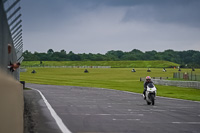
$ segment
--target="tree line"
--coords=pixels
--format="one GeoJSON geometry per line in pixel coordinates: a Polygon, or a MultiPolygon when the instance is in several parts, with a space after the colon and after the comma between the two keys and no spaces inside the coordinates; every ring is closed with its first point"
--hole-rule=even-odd
{"type": "Polygon", "coordinates": [[[175,51],[170,49],[162,52],[158,52],[154,50],[153,51],[149,51],[143,52],[137,49],[133,49],[133,50],[128,52],[124,52],[120,50],[113,50],[106,52],[108,53],[102,54],[98,53],[96,54],[88,53],[90,54],[83,53],[75,54],[75,53],[71,51],[68,54],[65,50],[57,51],[52,50],[54,49],[50,49],[45,53],[41,53],[35,52],[33,53],[27,50],[23,52],[24,60],[25,61],[110,61],[135,60],[163,60],[173,62],[180,64],[181,67],[200,67],[200,51],[191,50],[183,51],[175,51]]]}

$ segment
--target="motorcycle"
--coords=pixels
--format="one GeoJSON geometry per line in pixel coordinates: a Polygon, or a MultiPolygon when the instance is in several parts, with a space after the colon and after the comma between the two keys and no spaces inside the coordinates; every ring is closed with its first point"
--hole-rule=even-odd
{"type": "Polygon", "coordinates": [[[145,94],[146,98],[147,105],[151,105],[150,104],[154,105],[155,103],[156,92],[157,90],[153,83],[149,83],[147,86],[147,89],[145,94]]]}

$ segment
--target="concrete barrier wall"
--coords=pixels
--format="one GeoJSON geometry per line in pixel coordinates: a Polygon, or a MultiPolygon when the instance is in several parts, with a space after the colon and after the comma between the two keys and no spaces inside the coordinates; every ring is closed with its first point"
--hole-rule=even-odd
{"type": "Polygon", "coordinates": [[[16,52],[14,47],[13,42],[10,31],[7,20],[6,13],[5,13],[2,1],[0,0],[0,68],[4,71],[5,71],[14,77],[19,80],[19,70],[12,72],[9,71],[7,67],[10,63],[10,62],[12,63],[16,63],[17,61],[17,57],[16,52]],[[9,43],[12,47],[11,53],[9,55],[8,52],[8,45],[9,43]]]}
{"type": "MultiPolygon", "coordinates": [[[[196,81],[179,81],[165,80],[156,79],[152,79],[152,80],[154,83],[155,84],[169,86],[185,87],[192,88],[200,89],[200,82],[196,81]]],[[[141,80],[143,81],[146,79],[141,80]]]]}
{"type": "Polygon", "coordinates": [[[2,71],[0,71],[0,133],[23,133],[23,115],[24,105],[23,92],[22,85],[10,75],[2,71]]]}
{"type": "Polygon", "coordinates": [[[24,108],[23,99],[23,92],[22,85],[16,80],[19,80],[19,70],[17,69],[16,71],[12,72],[7,68],[10,63],[16,63],[17,61],[17,57],[11,34],[7,20],[6,13],[5,13],[2,0],[0,0],[0,70],[0,121],[0,133],[23,133],[23,112],[24,108]],[[12,45],[11,53],[8,53],[8,44],[12,45]]]}

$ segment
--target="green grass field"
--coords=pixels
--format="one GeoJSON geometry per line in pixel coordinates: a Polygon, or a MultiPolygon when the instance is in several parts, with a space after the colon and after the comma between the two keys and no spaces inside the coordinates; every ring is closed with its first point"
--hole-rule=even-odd
{"type": "Polygon", "coordinates": [[[40,62],[41,61],[23,61],[22,66],[26,67],[29,66],[33,66],[37,67],[42,66],[111,66],[113,68],[145,68],[149,67],[154,68],[159,68],[175,66],[179,66],[180,65],[172,62],[164,61],[43,61],[41,65],[40,62]]]}
{"type": "MultiPolygon", "coordinates": [[[[148,75],[152,77],[171,77],[173,76],[173,72],[177,72],[177,69],[168,68],[166,72],[162,72],[162,68],[151,68],[152,72],[148,73],[146,72],[147,68],[138,68],[136,69],[136,73],[131,72],[131,68],[112,68],[102,69],[104,68],[96,69],[88,69],[90,73],[84,73],[84,69],[78,68],[27,68],[27,72],[22,72],[21,75],[20,79],[29,83],[43,84],[56,85],[63,85],[78,86],[93,87],[113,89],[133,92],[140,93],[144,92],[143,91],[143,82],[140,82],[139,79],[141,77],[145,77],[148,75]],[[33,74],[30,72],[34,69],[35,69],[37,73],[33,74]]],[[[196,89],[189,88],[185,88],[169,86],[165,86],[155,85],[158,89],[158,95],[160,96],[176,98],[200,101],[200,90],[196,89]]],[[[190,69],[182,69],[182,72],[192,71],[190,69]]],[[[200,69],[196,69],[195,73],[200,73],[200,69]]]]}

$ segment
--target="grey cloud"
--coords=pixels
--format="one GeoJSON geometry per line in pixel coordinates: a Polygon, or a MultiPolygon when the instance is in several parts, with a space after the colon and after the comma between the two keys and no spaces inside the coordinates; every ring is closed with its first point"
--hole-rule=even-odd
{"type": "Polygon", "coordinates": [[[185,0],[181,1],[176,0],[174,1],[168,1],[168,3],[165,2],[161,3],[155,3],[143,4],[141,3],[138,5],[133,6],[128,9],[123,19],[124,22],[129,21],[156,21],[162,23],[168,23],[183,24],[189,26],[196,27],[200,28],[200,5],[200,1],[192,0],[191,1],[185,0]]]}
{"type": "Polygon", "coordinates": [[[69,0],[68,2],[76,8],[83,11],[90,11],[97,10],[95,9],[102,6],[113,7],[123,7],[127,8],[127,11],[122,21],[126,22],[127,21],[156,21],[162,23],[176,23],[194,27],[200,27],[200,1],[198,0],[83,0],[69,0]]]}
{"type": "Polygon", "coordinates": [[[136,0],[22,0],[23,18],[23,30],[24,34],[23,38],[25,43],[24,48],[33,51],[46,51],[50,48],[57,50],[64,49],[68,51],[73,51],[77,53],[89,52],[96,53],[104,53],[109,50],[115,50],[119,49],[125,51],[129,51],[135,48],[139,49],[143,51],[158,50],[160,51],[168,49],[183,50],[192,49],[196,49],[200,50],[199,44],[200,42],[199,37],[200,33],[199,26],[200,28],[199,13],[200,1],[194,0],[136,0]]]}
{"type": "Polygon", "coordinates": [[[45,22],[51,22],[51,19],[59,19],[63,17],[70,18],[88,11],[92,12],[93,11],[102,6],[113,7],[124,7],[128,9],[123,19],[124,22],[129,21],[157,21],[163,23],[177,23],[184,24],[190,26],[196,26],[196,27],[200,26],[200,0],[55,0],[40,0],[36,2],[32,0],[22,0],[24,4],[23,6],[24,10],[29,11],[24,13],[31,16],[28,21],[33,21],[37,22],[37,19],[41,19],[45,22]]]}

